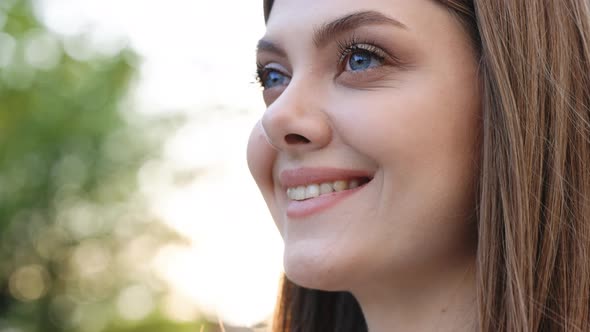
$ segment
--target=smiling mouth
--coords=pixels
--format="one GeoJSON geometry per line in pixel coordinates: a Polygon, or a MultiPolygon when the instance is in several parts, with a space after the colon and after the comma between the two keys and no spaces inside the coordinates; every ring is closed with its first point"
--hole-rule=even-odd
{"type": "Polygon", "coordinates": [[[357,178],[338,180],[329,182],[317,183],[306,185],[302,185],[294,187],[289,187],[287,190],[287,195],[289,199],[296,201],[302,201],[318,197],[323,195],[327,195],[336,192],[340,192],[357,188],[363,186],[372,180],[368,177],[359,177],[357,178]]]}

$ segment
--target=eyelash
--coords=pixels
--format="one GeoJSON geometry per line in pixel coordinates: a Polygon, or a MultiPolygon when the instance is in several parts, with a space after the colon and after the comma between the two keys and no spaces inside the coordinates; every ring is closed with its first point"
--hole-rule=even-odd
{"type": "MultiPolygon", "coordinates": [[[[269,71],[269,68],[268,68],[259,61],[257,61],[256,64],[256,69],[255,78],[257,83],[263,88],[264,88],[264,80],[269,71]]],[[[277,69],[273,69],[271,70],[275,70],[277,69]]]]}
{"type": "MultiPolygon", "coordinates": [[[[339,72],[343,72],[346,67],[346,61],[349,56],[355,52],[360,51],[366,52],[375,57],[386,65],[400,65],[401,63],[398,59],[393,56],[389,55],[379,47],[375,45],[376,43],[370,40],[363,40],[358,38],[354,35],[353,35],[347,39],[337,41],[338,53],[339,55],[337,64],[339,72]]],[[[269,72],[275,71],[287,76],[287,74],[275,68],[268,68],[260,62],[257,62],[256,67],[256,80],[260,86],[264,88],[264,81],[269,72]]]]}
{"type": "Polygon", "coordinates": [[[375,46],[375,42],[371,40],[363,40],[359,39],[353,34],[350,38],[338,41],[337,42],[338,50],[339,54],[338,65],[340,70],[343,71],[346,66],[346,61],[349,56],[355,52],[360,51],[366,52],[374,56],[381,61],[389,60],[390,56],[379,47],[375,46]]]}

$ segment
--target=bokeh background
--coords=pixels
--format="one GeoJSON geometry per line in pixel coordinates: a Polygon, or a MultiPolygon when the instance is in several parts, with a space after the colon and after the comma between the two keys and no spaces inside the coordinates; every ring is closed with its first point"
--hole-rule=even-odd
{"type": "Polygon", "coordinates": [[[268,331],[268,321],[275,303],[281,267],[282,244],[246,166],[245,151],[250,129],[264,110],[255,76],[255,44],[264,32],[261,1],[225,0],[0,0],[0,332],[103,332],[268,331]]]}

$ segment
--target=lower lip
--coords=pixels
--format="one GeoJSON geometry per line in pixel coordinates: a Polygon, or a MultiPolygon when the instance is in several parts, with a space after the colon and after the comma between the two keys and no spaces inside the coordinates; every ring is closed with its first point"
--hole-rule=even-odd
{"type": "Polygon", "coordinates": [[[367,184],[353,189],[346,190],[339,192],[334,192],[330,194],[326,194],[313,198],[301,201],[290,200],[286,209],[286,213],[289,218],[303,218],[323,211],[335,205],[347,197],[355,193],[364,188],[367,184]]]}

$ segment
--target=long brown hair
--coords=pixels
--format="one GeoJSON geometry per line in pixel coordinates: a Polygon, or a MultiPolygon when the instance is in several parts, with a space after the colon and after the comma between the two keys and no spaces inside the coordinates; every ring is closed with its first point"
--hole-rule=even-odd
{"type": "MultiPolygon", "coordinates": [[[[502,0],[439,0],[459,19],[471,37],[480,58],[480,77],[483,88],[482,111],[482,140],[479,194],[477,206],[478,224],[477,282],[479,331],[590,331],[590,0],[530,0],[524,1],[502,0]]],[[[272,330],[276,332],[349,332],[368,331],[360,307],[351,294],[344,292],[328,292],[303,288],[284,277],[272,330]]],[[[269,17],[274,0],[264,0],[265,21],[269,17]]]]}

